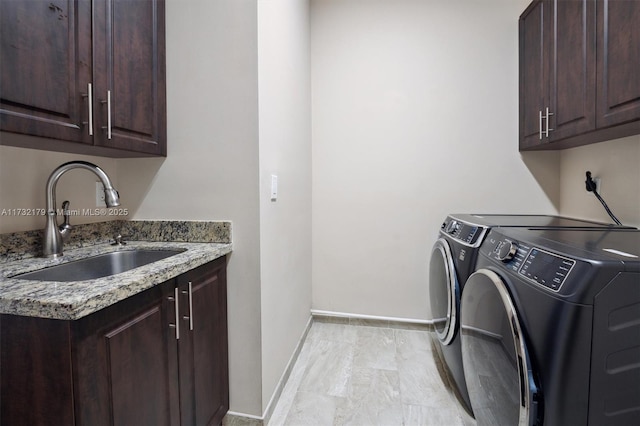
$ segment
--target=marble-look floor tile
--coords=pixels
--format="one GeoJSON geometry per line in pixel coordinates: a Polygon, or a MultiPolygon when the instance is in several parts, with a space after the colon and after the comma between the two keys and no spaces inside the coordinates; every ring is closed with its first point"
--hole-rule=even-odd
{"type": "Polygon", "coordinates": [[[402,414],[399,389],[399,377],[397,371],[384,370],[359,367],[353,369],[348,397],[342,401],[337,410],[334,425],[389,425],[402,424],[402,414]]]}
{"type": "Polygon", "coordinates": [[[287,415],[293,404],[294,399],[304,376],[310,358],[315,354],[314,349],[314,345],[306,339],[291,372],[269,421],[269,425],[283,425],[287,415]]]}
{"type": "Polygon", "coordinates": [[[263,426],[262,420],[228,414],[222,419],[222,426],[263,426]]]}
{"type": "Polygon", "coordinates": [[[346,397],[353,364],[355,346],[351,343],[320,340],[310,342],[314,355],[309,361],[299,388],[302,391],[339,397],[346,397]]]}
{"type": "Polygon", "coordinates": [[[423,405],[433,407],[442,407],[455,406],[455,402],[443,383],[437,370],[433,358],[429,355],[422,358],[410,360],[399,363],[398,369],[400,380],[400,390],[403,404],[410,404],[423,405]]]}
{"type": "Polygon", "coordinates": [[[355,365],[370,368],[390,370],[397,370],[396,351],[396,347],[394,335],[394,330],[386,328],[366,327],[358,327],[354,361],[355,365]]]}
{"type": "Polygon", "coordinates": [[[306,341],[326,340],[329,341],[340,342],[355,343],[357,340],[357,327],[349,326],[345,324],[341,324],[326,322],[314,322],[308,334],[306,341]]]}
{"type": "MultiPolygon", "coordinates": [[[[339,398],[308,392],[299,391],[295,395],[292,406],[284,422],[284,426],[333,426],[337,406],[339,398]]],[[[273,421],[268,424],[272,425],[273,421]]]]}
{"type": "Polygon", "coordinates": [[[360,401],[367,400],[382,404],[397,404],[400,402],[399,383],[399,376],[397,371],[375,369],[358,366],[353,368],[349,389],[347,396],[350,400],[360,401]]]}
{"type": "Polygon", "coordinates": [[[346,400],[339,406],[334,419],[333,425],[338,426],[389,425],[403,425],[403,415],[401,405],[397,404],[379,403],[374,400],[346,400]]]}
{"type": "Polygon", "coordinates": [[[269,422],[270,426],[341,425],[366,426],[475,426],[475,421],[460,407],[452,393],[442,379],[434,355],[430,333],[426,331],[341,324],[326,322],[314,322],[278,403],[269,422]]]}
{"type": "Polygon", "coordinates": [[[419,405],[411,405],[405,404],[403,407],[403,426],[464,426],[464,424],[460,418],[455,407],[431,407],[419,405]]]}
{"type": "Polygon", "coordinates": [[[402,330],[395,329],[394,332],[398,361],[417,360],[427,357],[432,357],[431,338],[429,333],[424,331],[402,330]]]}

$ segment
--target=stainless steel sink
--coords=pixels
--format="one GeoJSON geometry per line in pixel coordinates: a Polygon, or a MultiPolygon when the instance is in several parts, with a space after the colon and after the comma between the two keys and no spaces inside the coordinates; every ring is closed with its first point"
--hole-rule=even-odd
{"type": "Polygon", "coordinates": [[[167,258],[174,255],[184,252],[186,250],[160,250],[138,249],[132,250],[118,251],[95,256],[35,271],[17,275],[13,277],[18,279],[48,281],[56,281],[63,282],[89,280],[114,275],[167,258]]]}

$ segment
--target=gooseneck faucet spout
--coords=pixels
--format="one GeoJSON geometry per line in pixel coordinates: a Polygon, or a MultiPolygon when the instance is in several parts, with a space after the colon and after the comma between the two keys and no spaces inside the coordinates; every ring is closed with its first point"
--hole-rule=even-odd
{"type": "Polygon", "coordinates": [[[68,233],[68,223],[66,224],[65,231],[59,228],[57,223],[56,200],[56,185],[60,177],[68,171],[76,168],[80,168],[88,170],[94,173],[100,180],[104,187],[106,207],[115,207],[120,205],[118,192],[114,189],[110,179],[106,173],[99,167],[93,163],[82,161],[72,161],[61,165],[52,172],[47,181],[46,188],[46,210],[47,214],[43,240],[43,257],[58,257],[63,255],[63,236],[60,231],[68,233]]]}

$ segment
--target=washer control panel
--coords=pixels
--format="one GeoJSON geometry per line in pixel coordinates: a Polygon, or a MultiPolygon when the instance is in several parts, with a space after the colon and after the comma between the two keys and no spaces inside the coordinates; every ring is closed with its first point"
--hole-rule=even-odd
{"type": "Polygon", "coordinates": [[[559,255],[525,243],[504,238],[488,238],[487,243],[489,248],[486,254],[492,259],[502,263],[504,267],[533,282],[555,292],[559,291],[561,287],[576,264],[575,260],[559,255]]]}
{"type": "Polygon", "coordinates": [[[466,245],[476,247],[481,243],[487,228],[479,225],[468,223],[448,216],[447,219],[442,223],[440,232],[445,234],[466,245]]]}

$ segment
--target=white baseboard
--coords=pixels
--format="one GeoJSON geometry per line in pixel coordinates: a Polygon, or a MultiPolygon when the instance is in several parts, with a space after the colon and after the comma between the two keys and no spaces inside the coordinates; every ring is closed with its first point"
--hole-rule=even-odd
{"type": "Polygon", "coordinates": [[[360,320],[370,320],[384,322],[384,321],[396,323],[404,323],[428,326],[433,326],[433,320],[416,319],[408,318],[392,317],[369,315],[348,313],[322,310],[311,309],[311,316],[341,318],[360,320]]]}

